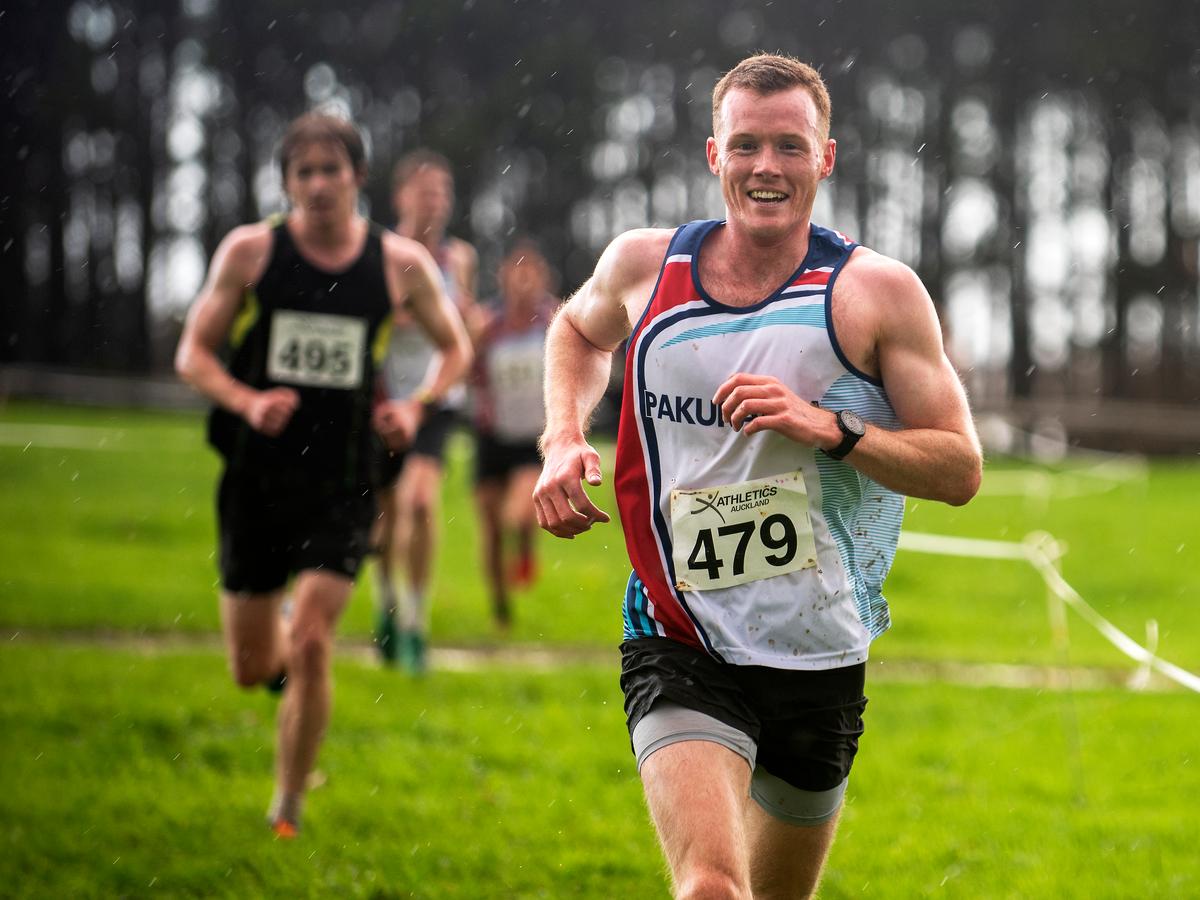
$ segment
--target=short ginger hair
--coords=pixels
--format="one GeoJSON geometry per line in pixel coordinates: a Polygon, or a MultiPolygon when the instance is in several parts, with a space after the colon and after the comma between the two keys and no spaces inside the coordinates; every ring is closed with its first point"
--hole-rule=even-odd
{"type": "Polygon", "coordinates": [[[720,109],[725,97],[731,89],[745,89],[764,96],[798,87],[805,89],[813,99],[824,136],[828,137],[831,118],[831,102],[827,88],[820,74],[813,67],[790,56],[781,54],[761,53],[745,58],[718,81],[713,91],[712,110],[714,136],[719,129],[720,109]]]}

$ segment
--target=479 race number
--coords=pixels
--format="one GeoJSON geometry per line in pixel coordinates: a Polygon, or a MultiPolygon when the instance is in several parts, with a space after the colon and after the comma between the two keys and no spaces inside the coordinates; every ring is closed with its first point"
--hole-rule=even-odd
{"type": "Polygon", "coordinates": [[[760,480],[691,491],[672,491],[671,506],[676,587],[681,590],[707,590],[730,587],[792,572],[816,565],[816,552],[808,510],[808,500],[802,474],[795,472],[760,480]]]}

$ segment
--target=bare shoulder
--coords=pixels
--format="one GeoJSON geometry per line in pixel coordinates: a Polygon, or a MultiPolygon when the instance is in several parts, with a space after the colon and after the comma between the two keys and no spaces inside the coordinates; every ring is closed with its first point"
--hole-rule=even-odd
{"type": "Polygon", "coordinates": [[[230,231],[221,242],[214,257],[214,272],[218,277],[223,276],[248,284],[257,283],[265,268],[273,245],[273,228],[270,221],[262,221],[236,227],[230,231]]]}
{"type": "Polygon", "coordinates": [[[903,262],[864,247],[859,247],[852,254],[839,277],[836,288],[854,305],[856,312],[870,314],[880,323],[935,315],[932,301],[927,290],[915,272],[903,262]]]}
{"type": "Polygon", "coordinates": [[[402,236],[391,230],[385,230],[382,234],[382,243],[385,260],[390,266],[398,267],[402,272],[414,267],[422,267],[433,265],[432,257],[422,244],[412,239],[402,236]]]}
{"type": "Polygon", "coordinates": [[[673,234],[673,230],[645,228],[628,231],[615,238],[604,251],[597,265],[594,277],[599,287],[619,297],[637,289],[646,282],[656,279],[673,234]]]}
{"type": "Polygon", "coordinates": [[[592,276],[568,302],[564,309],[567,317],[581,334],[595,346],[610,351],[629,335],[634,323],[639,320],[649,301],[673,232],[665,229],[636,229],[622,234],[613,240],[603,252],[592,276]]]}
{"type": "Polygon", "coordinates": [[[456,237],[451,237],[448,242],[451,255],[456,264],[474,269],[478,264],[478,255],[473,245],[466,241],[456,237]]]}
{"type": "Polygon", "coordinates": [[[880,355],[886,346],[901,342],[940,347],[940,328],[931,298],[915,272],[903,262],[863,247],[855,249],[835,282],[832,301],[832,322],[839,346],[853,366],[872,377],[879,377],[881,373],[880,355]]]}

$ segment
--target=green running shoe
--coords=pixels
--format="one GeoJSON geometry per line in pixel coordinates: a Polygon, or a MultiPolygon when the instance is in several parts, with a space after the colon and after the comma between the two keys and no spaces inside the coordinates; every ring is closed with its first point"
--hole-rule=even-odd
{"type": "Polygon", "coordinates": [[[403,635],[405,643],[405,650],[404,654],[406,667],[410,673],[416,676],[422,676],[426,674],[428,669],[427,652],[427,639],[421,632],[408,632],[403,635]]]}
{"type": "Polygon", "coordinates": [[[375,632],[376,649],[384,665],[389,666],[395,665],[402,650],[399,632],[393,615],[385,611],[381,611],[378,615],[375,632]]]}

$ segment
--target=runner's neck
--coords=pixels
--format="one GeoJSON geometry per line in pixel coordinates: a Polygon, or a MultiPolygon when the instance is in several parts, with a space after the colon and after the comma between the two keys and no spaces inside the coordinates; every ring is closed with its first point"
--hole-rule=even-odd
{"type": "Polygon", "coordinates": [[[719,302],[732,306],[754,305],[778,289],[796,270],[808,254],[811,226],[807,220],[803,226],[790,229],[779,240],[761,244],[735,226],[718,226],[705,238],[699,257],[699,279],[705,290],[719,302]]]}
{"type": "Polygon", "coordinates": [[[324,226],[296,212],[289,219],[287,225],[290,235],[303,256],[309,258],[321,268],[336,271],[353,262],[361,254],[367,231],[366,219],[356,213],[347,220],[324,226]]]}
{"type": "Polygon", "coordinates": [[[423,228],[414,223],[400,221],[395,228],[396,232],[402,236],[414,240],[421,244],[437,259],[442,246],[446,240],[445,228],[438,228],[431,226],[423,228]]]}

